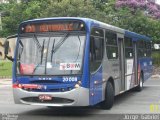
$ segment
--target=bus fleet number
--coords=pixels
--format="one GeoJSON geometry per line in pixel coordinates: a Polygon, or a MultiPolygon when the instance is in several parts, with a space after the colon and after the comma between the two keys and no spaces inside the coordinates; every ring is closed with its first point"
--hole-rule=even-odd
{"type": "Polygon", "coordinates": [[[63,77],[63,82],[77,82],[77,77],[63,77]]]}

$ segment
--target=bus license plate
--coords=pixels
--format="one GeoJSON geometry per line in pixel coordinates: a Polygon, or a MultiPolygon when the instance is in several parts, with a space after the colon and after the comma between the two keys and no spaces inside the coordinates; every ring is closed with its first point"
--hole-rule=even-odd
{"type": "Polygon", "coordinates": [[[44,101],[48,101],[52,100],[52,97],[49,95],[39,95],[39,100],[44,101]]]}

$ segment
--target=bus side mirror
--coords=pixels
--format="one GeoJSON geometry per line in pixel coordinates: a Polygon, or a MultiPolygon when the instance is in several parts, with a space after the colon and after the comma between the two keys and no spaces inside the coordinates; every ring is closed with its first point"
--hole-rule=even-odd
{"type": "Polygon", "coordinates": [[[4,55],[5,55],[5,58],[9,59],[11,61],[13,62],[15,60],[11,56],[13,56],[13,49],[16,49],[14,48],[15,45],[13,43],[15,43],[18,36],[17,34],[9,36],[6,39],[5,43],[4,43],[4,55]],[[11,53],[12,55],[11,56],[8,56],[8,53],[9,53],[9,49],[11,49],[11,53]],[[9,41],[10,41],[10,43],[12,44],[11,46],[9,45],[9,41]],[[11,48],[10,47],[11,47],[11,48]]]}
{"type": "Polygon", "coordinates": [[[6,40],[4,44],[4,50],[5,58],[6,58],[13,62],[15,60],[13,58],[8,56],[9,46],[9,41],[6,40]]]}
{"type": "Polygon", "coordinates": [[[5,41],[4,46],[4,53],[6,57],[8,55],[9,47],[9,41],[5,41]]]}

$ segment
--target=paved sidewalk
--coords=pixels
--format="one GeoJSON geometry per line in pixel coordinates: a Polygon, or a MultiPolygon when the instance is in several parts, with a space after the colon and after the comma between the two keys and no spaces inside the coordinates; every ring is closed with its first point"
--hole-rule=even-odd
{"type": "Polygon", "coordinates": [[[157,74],[155,75],[150,76],[153,78],[160,78],[160,74],[157,74]]]}
{"type": "Polygon", "coordinates": [[[5,85],[11,85],[12,83],[12,79],[0,79],[0,86],[5,85]]]}

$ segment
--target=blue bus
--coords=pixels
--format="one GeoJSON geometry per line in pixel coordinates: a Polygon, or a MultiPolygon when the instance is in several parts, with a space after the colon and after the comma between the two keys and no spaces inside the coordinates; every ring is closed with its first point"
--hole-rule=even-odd
{"type": "MultiPolygon", "coordinates": [[[[151,47],[151,38],[123,29],[88,18],[68,17],[58,17],[56,18],[48,18],[29,20],[21,23],[18,30],[17,39],[14,58],[10,58],[13,62],[13,90],[14,100],[16,104],[40,105],[45,106],[89,106],[100,105],[105,109],[110,109],[113,105],[115,96],[133,88],[138,91],[141,91],[143,87],[143,83],[151,76],[152,70],[151,47]]],[[[6,57],[8,52],[8,42],[5,43],[5,51],[6,57]]]]}

